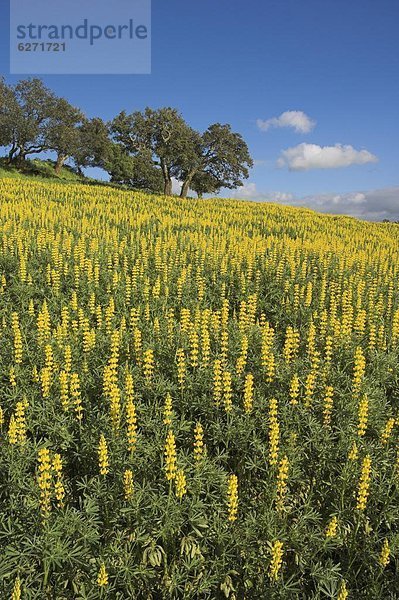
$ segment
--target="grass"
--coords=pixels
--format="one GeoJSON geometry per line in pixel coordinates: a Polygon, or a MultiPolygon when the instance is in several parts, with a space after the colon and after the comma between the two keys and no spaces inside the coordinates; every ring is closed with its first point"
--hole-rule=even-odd
{"type": "Polygon", "coordinates": [[[6,158],[0,158],[0,177],[8,177],[16,179],[32,179],[46,181],[50,181],[70,183],[78,183],[91,182],[96,180],[78,174],[75,169],[67,165],[63,166],[59,174],[55,174],[55,162],[50,159],[45,160],[37,159],[26,160],[23,165],[8,165],[6,158]]]}
{"type": "Polygon", "coordinates": [[[130,186],[92,178],[85,175],[80,175],[73,167],[66,165],[63,166],[58,175],[55,171],[55,161],[48,159],[44,160],[40,159],[27,159],[23,165],[9,165],[4,157],[0,157],[0,178],[9,178],[21,180],[30,180],[39,181],[47,183],[82,184],[109,187],[121,190],[131,191],[130,186]]]}

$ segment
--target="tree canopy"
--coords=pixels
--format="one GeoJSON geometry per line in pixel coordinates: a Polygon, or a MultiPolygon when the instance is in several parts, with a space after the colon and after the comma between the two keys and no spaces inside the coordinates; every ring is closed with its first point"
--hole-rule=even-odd
{"type": "Polygon", "coordinates": [[[6,147],[9,162],[22,162],[30,155],[48,151],[56,152],[55,169],[57,173],[69,158],[80,173],[84,167],[100,167],[109,173],[111,181],[144,190],[171,195],[174,178],[181,183],[181,196],[186,197],[192,189],[199,197],[208,193],[217,193],[223,188],[233,189],[239,187],[248,176],[253,163],[246,143],[240,134],[232,130],[229,124],[213,123],[202,134],[189,126],[179,111],[171,107],[153,109],[148,107],[143,110],[130,113],[122,111],[107,124],[99,117],[88,119],[79,108],[72,105],[64,98],[59,98],[38,79],[22,80],[14,86],[7,85],[4,79],[0,79],[0,146],[6,147]]]}

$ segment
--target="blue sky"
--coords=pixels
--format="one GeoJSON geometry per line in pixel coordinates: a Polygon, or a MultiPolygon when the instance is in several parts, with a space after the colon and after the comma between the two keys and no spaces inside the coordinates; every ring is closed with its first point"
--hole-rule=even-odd
{"type": "MultiPolygon", "coordinates": [[[[262,200],[273,199],[294,204],[304,204],[321,210],[359,215],[368,218],[399,217],[398,136],[399,130],[399,45],[397,31],[399,4],[396,0],[248,0],[244,2],[205,0],[199,2],[152,0],[152,75],[56,75],[42,77],[47,85],[86,111],[88,115],[109,119],[122,109],[131,110],[169,105],[177,107],[192,126],[201,130],[213,122],[228,122],[245,137],[256,164],[244,188],[235,192],[235,196],[262,200]],[[297,111],[294,115],[279,116],[288,111],[297,111]],[[289,120],[298,127],[286,126],[289,120]],[[312,128],[306,118],[316,123],[312,128]]],[[[9,76],[8,2],[2,2],[0,10],[0,71],[10,83],[21,77],[9,76]]]]}

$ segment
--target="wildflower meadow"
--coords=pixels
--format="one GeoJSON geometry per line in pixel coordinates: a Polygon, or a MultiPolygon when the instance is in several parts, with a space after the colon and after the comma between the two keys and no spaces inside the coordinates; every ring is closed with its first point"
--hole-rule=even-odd
{"type": "Polygon", "coordinates": [[[0,598],[15,600],[176,599],[399,599],[399,226],[392,224],[376,224],[273,204],[216,199],[194,200],[127,192],[105,186],[48,183],[5,178],[0,183],[0,598]]]}

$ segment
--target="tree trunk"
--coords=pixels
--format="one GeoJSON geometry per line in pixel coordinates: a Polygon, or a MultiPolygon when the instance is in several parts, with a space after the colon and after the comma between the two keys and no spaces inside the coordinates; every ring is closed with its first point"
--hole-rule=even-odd
{"type": "Polygon", "coordinates": [[[26,155],[27,155],[26,151],[21,148],[20,149],[19,153],[15,156],[14,156],[13,160],[19,167],[23,166],[26,160],[26,155]]]}
{"type": "Polygon", "coordinates": [[[169,178],[164,181],[164,195],[168,195],[168,196],[172,195],[172,180],[169,178]]]}
{"type": "Polygon", "coordinates": [[[9,152],[8,157],[8,164],[11,164],[15,158],[15,154],[17,150],[17,147],[14,145],[13,145],[9,152]]]}
{"type": "Polygon", "coordinates": [[[167,165],[163,159],[161,159],[160,163],[163,177],[164,181],[164,195],[172,195],[172,180],[170,176],[170,170],[167,165]]]}
{"type": "Polygon", "coordinates": [[[180,194],[181,199],[182,198],[186,198],[189,192],[190,187],[191,179],[187,179],[183,182],[180,194]]]}
{"type": "Polygon", "coordinates": [[[182,185],[180,196],[180,197],[185,198],[188,194],[190,190],[190,186],[193,179],[197,171],[197,169],[195,169],[188,173],[182,185]]]}
{"type": "Polygon", "coordinates": [[[55,173],[58,175],[60,173],[61,169],[64,164],[67,157],[66,156],[62,154],[58,154],[56,163],[55,168],[55,173]]]}

